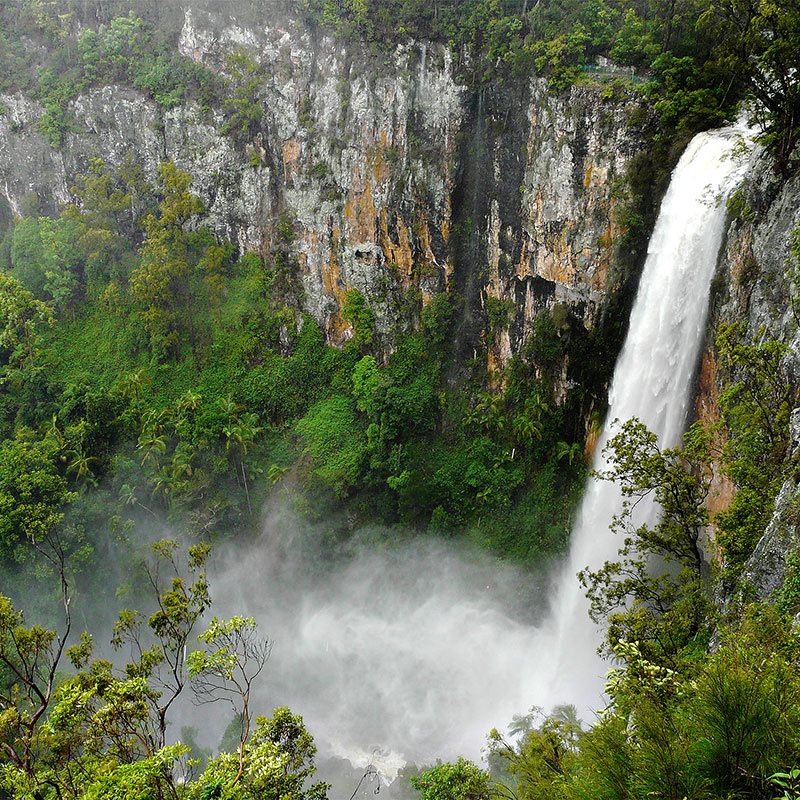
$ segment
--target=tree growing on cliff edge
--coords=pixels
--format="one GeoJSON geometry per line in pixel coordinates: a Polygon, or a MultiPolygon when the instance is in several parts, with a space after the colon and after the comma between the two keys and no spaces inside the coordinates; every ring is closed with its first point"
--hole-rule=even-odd
{"type": "Polygon", "coordinates": [[[656,435],[636,418],[626,421],[604,449],[609,467],[596,473],[597,477],[617,483],[623,496],[623,507],[612,523],[612,531],[624,535],[619,561],[607,562],[597,571],[583,570],[579,576],[590,600],[590,615],[596,622],[607,617],[609,625],[607,648],[612,651],[619,640],[636,641],[651,661],[674,664],[676,654],[707,624],[709,605],[704,586],[704,563],[701,540],[709,519],[705,502],[710,490],[710,436],[698,423],[685,436],[683,447],[660,449],[656,435]],[[656,522],[635,523],[636,508],[651,500],[660,514],[656,522]]]}
{"type": "Polygon", "coordinates": [[[798,160],[793,154],[800,138],[800,82],[797,78],[797,66],[800,61],[800,0],[724,0],[710,3],[700,20],[702,27],[712,32],[717,45],[717,57],[731,77],[743,80],[758,101],[755,113],[763,129],[762,140],[775,158],[778,169],[787,175],[797,166],[798,160]]]}
{"type": "Polygon", "coordinates": [[[729,506],[715,515],[716,539],[725,557],[725,569],[722,576],[729,583],[737,578],[764,531],[773,513],[775,497],[786,477],[786,467],[789,449],[789,419],[797,398],[784,363],[788,349],[786,345],[772,338],[765,338],[763,329],[755,340],[750,338],[742,324],[721,326],[716,342],[722,376],[727,385],[719,399],[724,425],[721,459],[725,473],[735,484],[736,492],[729,506]]]}
{"type": "Polygon", "coordinates": [[[202,297],[213,306],[221,289],[221,273],[229,251],[217,244],[207,231],[189,231],[190,224],[204,208],[201,200],[188,190],[193,178],[168,160],[159,165],[157,192],[160,198],[157,210],[145,216],[141,223],[147,236],[138,251],[142,262],[130,275],[130,292],[140,307],[141,318],[149,335],[153,354],[160,359],[169,353],[180,356],[181,345],[187,337],[194,353],[199,345],[198,321],[194,312],[197,301],[202,297]]]}

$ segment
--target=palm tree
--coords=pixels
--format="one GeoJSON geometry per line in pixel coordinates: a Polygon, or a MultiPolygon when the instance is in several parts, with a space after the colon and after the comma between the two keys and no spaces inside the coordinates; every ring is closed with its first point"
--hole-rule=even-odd
{"type": "Polygon", "coordinates": [[[165,431],[165,427],[170,420],[171,416],[170,410],[165,408],[159,411],[153,410],[148,411],[142,418],[141,430],[137,446],[137,450],[142,452],[141,466],[148,464],[154,469],[158,469],[161,456],[165,455],[168,443],[168,437],[165,431]]]}
{"type": "Polygon", "coordinates": [[[132,372],[123,373],[118,380],[118,386],[123,396],[137,400],[144,387],[150,384],[150,379],[141,368],[132,372]]]}
{"type": "Polygon", "coordinates": [[[157,411],[154,409],[149,410],[143,415],[141,423],[141,433],[151,433],[159,435],[163,433],[165,426],[171,421],[171,413],[170,409],[164,408],[157,411]]]}
{"type": "Polygon", "coordinates": [[[65,448],[66,444],[65,436],[58,426],[57,421],[57,415],[54,414],[50,422],[45,430],[45,438],[51,440],[56,445],[59,452],[65,448]]]}
{"type": "MultiPolygon", "coordinates": [[[[244,457],[247,453],[248,447],[262,429],[257,426],[258,418],[255,413],[248,413],[241,417],[235,416],[235,411],[230,424],[223,427],[223,434],[226,438],[226,452],[238,453],[239,459],[239,465],[241,472],[249,510],[252,515],[247,477],[244,462],[244,457]]],[[[228,397],[227,404],[235,406],[228,397]]],[[[242,407],[236,407],[238,411],[242,407]]]]}
{"type": "Polygon", "coordinates": [[[152,492],[153,496],[161,495],[167,503],[170,503],[175,490],[175,481],[174,476],[169,466],[164,465],[154,474],[152,484],[153,485],[152,492]]]}
{"type": "Polygon", "coordinates": [[[284,475],[291,467],[282,467],[276,464],[272,464],[267,471],[267,477],[273,485],[278,483],[282,479],[284,475]]]}
{"type": "Polygon", "coordinates": [[[543,433],[543,426],[541,420],[530,414],[523,412],[515,417],[512,426],[515,438],[520,443],[524,442],[531,443],[534,439],[541,440],[543,433]]]}
{"type": "Polygon", "coordinates": [[[120,497],[125,504],[126,505],[136,505],[144,509],[153,516],[157,516],[151,509],[140,501],[136,495],[135,490],[130,484],[124,484],[120,490],[120,497]]]}
{"type": "Polygon", "coordinates": [[[180,414],[185,415],[191,412],[196,412],[202,407],[203,396],[189,389],[179,400],[177,408],[180,414]]]}
{"type": "Polygon", "coordinates": [[[521,442],[531,442],[535,439],[541,440],[544,433],[544,425],[543,416],[550,410],[538,391],[526,399],[522,412],[515,417],[513,424],[514,436],[521,442]]]}
{"type": "Polygon", "coordinates": [[[490,393],[482,393],[478,395],[477,402],[475,406],[468,416],[467,420],[469,424],[474,424],[486,429],[494,428],[500,432],[505,426],[505,416],[504,412],[505,400],[503,395],[499,394],[493,395],[490,393]]]}
{"type": "Polygon", "coordinates": [[[570,467],[579,462],[583,455],[582,449],[579,443],[575,442],[571,444],[563,441],[559,441],[556,448],[556,456],[557,460],[566,460],[570,467]]]}
{"type": "Polygon", "coordinates": [[[229,394],[228,396],[221,398],[217,401],[217,406],[226,418],[229,424],[233,423],[237,417],[238,413],[244,408],[235,402],[229,394]]]}
{"type": "Polygon", "coordinates": [[[165,455],[167,448],[167,436],[153,431],[143,431],[139,438],[138,444],[136,449],[142,452],[141,465],[143,467],[148,464],[154,469],[158,469],[161,456],[165,455]]]}
{"type": "Polygon", "coordinates": [[[83,450],[82,444],[78,444],[74,450],[70,451],[72,454],[72,460],[67,467],[67,474],[74,472],[78,481],[92,486],[96,486],[97,482],[89,464],[99,462],[98,458],[86,455],[83,450]]]}

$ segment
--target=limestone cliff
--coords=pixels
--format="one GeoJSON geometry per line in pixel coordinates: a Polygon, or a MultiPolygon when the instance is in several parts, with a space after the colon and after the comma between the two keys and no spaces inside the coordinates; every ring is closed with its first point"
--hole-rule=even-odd
{"type": "Polygon", "coordinates": [[[619,185],[629,159],[647,145],[627,122],[635,100],[607,100],[596,88],[576,88],[560,98],[549,95],[541,81],[512,81],[477,92],[458,82],[451,52],[441,46],[418,43],[376,53],[310,29],[297,19],[272,17],[259,26],[187,8],[179,45],[184,54],[224,72],[226,54],[240,47],[261,65],[259,132],[249,141],[236,143],[222,133],[222,111],[190,103],[166,112],[128,87],[110,86],[91,90],[74,101],[71,110],[78,123],[59,150],[52,149],[35,124],[44,110],[34,101],[19,95],[1,97],[5,111],[0,118],[0,191],[16,215],[36,207],[50,214],[72,198],[70,186],[92,156],[117,164],[130,150],[152,178],[159,162],[169,158],[194,176],[193,189],[206,204],[203,223],[243,248],[270,252],[279,220],[291,223],[304,308],[323,326],[331,343],[340,343],[352,334],[340,313],[346,290],[359,289],[377,314],[377,333],[388,350],[398,325],[410,324],[400,310],[451,287],[465,297],[465,313],[458,340],[463,352],[488,349],[491,367],[501,365],[524,346],[531,322],[541,310],[561,305],[587,328],[595,325],[602,311],[614,261],[619,185]],[[488,297],[504,302],[510,314],[487,335],[485,305],[488,297]]]}

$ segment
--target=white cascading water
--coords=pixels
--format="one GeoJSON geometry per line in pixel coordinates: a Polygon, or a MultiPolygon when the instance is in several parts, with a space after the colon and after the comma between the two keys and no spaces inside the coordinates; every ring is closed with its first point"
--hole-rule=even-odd
{"type": "MultiPolygon", "coordinates": [[[[658,436],[661,448],[677,445],[685,428],[693,376],[705,327],[711,282],[715,271],[726,218],[726,199],[740,182],[748,166],[751,149],[748,129],[739,125],[697,135],[688,146],[674,172],[652,235],[626,340],[616,366],[610,392],[608,416],[595,452],[593,468],[601,470],[607,466],[602,450],[617,428],[613,423],[636,417],[658,436]]],[[[608,666],[594,652],[602,640],[602,631],[588,618],[588,601],[575,575],[587,565],[596,570],[607,560],[615,560],[621,542],[608,530],[613,516],[621,510],[621,496],[615,484],[594,479],[587,487],[572,538],[569,556],[553,599],[549,635],[551,641],[550,684],[546,691],[551,700],[576,703],[581,711],[600,708],[603,680],[608,666]]]]}
{"type": "MultiPolygon", "coordinates": [[[[601,706],[606,665],[595,654],[602,632],[591,623],[576,573],[587,565],[595,568],[616,555],[618,544],[608,527],[620,499],[613,485],[596,481],[588,487],[572,542],[572,550],[542,624],[519,607],[535,605],[537,592],[529,577],[455,542],[414,539],[396,544],[367,536],[347,560],[331,569],[304,524],[294,518],[286,502],[266,511],[262,541],[247,551],[230,550],[217,566],[212,586],[216,614],[252,613],[275,644],[254,705],[264,711],[284,703],[303,715],[323,754],[341,756],[362,767],[372,760],[389,777],[407,760],[421,764],[462,755],[478,759],[487,733],[536,704],[548,710],[555,704],[574,703],[585,721],[601,706]]],[[[746,130],[736,127],[696,136],[680,161],[662,205],[632,314],[630,330],[613,379],[609,419],[639,417],[668,445],[677,443],[684,426],[691,382],[705,323],[709,291],[725,224],[725,200],[746,169],[745,159],[733,157],[746,130]]],[[[609,434],[607,425],[598,448],[598,457],[609,434]]]]}

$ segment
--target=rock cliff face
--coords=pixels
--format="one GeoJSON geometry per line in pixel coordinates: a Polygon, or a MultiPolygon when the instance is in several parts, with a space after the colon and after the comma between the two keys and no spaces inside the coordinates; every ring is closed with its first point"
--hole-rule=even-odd
{"type": "Polygon", "coordinates": [[[511,156],[502,140],[494,142],[492,157],[496,186],[488,199],[486,234],[488,277],[485,295],[512,301],[516,311],[513,326],[499,334],[496,351],[502,363],[523,345],[529,325],[539,311],[562,303],[588,328],[596,323],[607,292],[614,263],[616,238],[622,231],[618,222],[619,201],[613,187],[621,183],[628,160],[642,148],[643,142],[632,130],[627,118],[635,104],[605,103],[596,90],[574,88],[566,98],[552,99],[541,82],[532,84],[522,116],[524,136],[517,203],[511,202],[499,178],[507,169],[503,161],[511,156]]]}
{"type": "MultiPolygon", "coordinates": [[[[789,345],[783,363],[784,377],[797,389],[800,372],[800,334],[790,299],[797,289],[792,277],[791,241],[794,232],[800,225],[800,179],[785,180],[775,174],[771,162],[762,156],[748,175],[744,184],[729,205],[732,217],[713,290],[711,313],[700,371],[696,411],[699,418],[712,422],[719,418],[718,397],[722,387],[714,341],[722,323],[743,323],[749,339],[759,341],[773,337],[789,345]]],[[[800,484],[797,475],[791,475],[785,481],[777,497],[773,517],[745,567],[743,580],[759,599],[773,600],[785,577],[787,555],[800,547],[798,491],[800,484]]],[[[800,456],[800,407],[792,413],[790,428],[790,456],[796,464],[800,456]]],[[[712,510],[726,507],[734,489],[726,480],[718,480],[712,500],[712,510]]]]}
{"type": "MultiPolygon", "coordinates": [[[[224,111],[192,103],[167,111],[125,86],[95,88],[73,101],[71,111],[76,123],[60,150],[53,149],[36,125],[44,110],[35,100],[20,95],[0,96],[0,214],[57,213],[59,205],[74,200],[71,188],[92,157],[116,165],[130,152],[153,180],[159,162],[170,159],[193,176],[193,189],[206,204],[202,223],[243,250],[257,250],[267,257],[287,227],[302,290],[301,307],[321,324],[330,342],[340,344],[353,334],[341,311],[347,290],[358,289],[376,313],[379,342],[390,352],[397,331],[413,323],[417,309],[436,294],[452,288],[464,299],[456,345],[462,360],[481,355],[496,369],[525,348],[535,319],[544,309],[587,330],[599,325],[620,276],[615,273],[625,170],[632,159],[649,148],[634,120],[648,116],[632,96],[610,99],[598,88],[575,87],[566,95],[552,96],[542,81],[508,80],[477,90],[459,81],[458,72],[469,66],[467,53],[455,58],[442,46],[416,43],[377,53],[357,44],[332,38],[292,17],[273,15],[258,26],[187,7],[179,43],[180,52],[223,74],[230,54],[240,48],[260,66],[258,131],[245,142],[223,135],[224,111]]],[[[751,337],[773,336],[793,345],[784,368],[795,380],[800,371],[800,335],[789,301],[791,282],[788,265],[792,232],[800,226],[800,179],[781,180],[764,159],[751,172],[737,198],[714,287],[707,340],[699,371],[696,416],[710,422],[718,420],[721,382],[714,342],[721,323],[743,320],[751,337]]],[[[792,475],[778,494],[775,515],[745,571],[758,596],[769,598],[782,583],[787,552],[800,547],[797,525],[799,481],[792,475]]],[[[711,511],[727,506],[734,487],[719,479],[711,511]]],[[[800,412],[792,416],[792,447],[800,460],[800,412]]],[[[565,363],[559,388],[563,397],[569,386],[565,363]]]]}
{"type": "Polygon", "coordinates": [[[260,132],[249,141],[236,143],[221,133],[223,113],[191,103],[166,112],[131,89],[114,86],[91,90],[72,103],[78,124],[59,151],[53,150],[35,125],[43,109],[26,97],[3,96],[4,113],[0,118],[0,191],[16,215],[36,206],[49,214],[71,199],[71,184],[93,156],[114,165],[131,151],[152,178],[159,162],[169,158],[194,176],[193,189],[205,202],[204,224],[244,248],[270,253],[279,223],[290,223],[303,293],[302,305],[325,329],[330,341],[338,344],[352,334],[340,311],[347,290],[357,288],[377,313],[377,333],[388,350],[398,325],[409,324],[407,309],[450,287],[465,297],[465,315],[458,336],[464,353],[487,347],[491,365],[501,365],[524,345],[533,319],[543,309],[562,304],[587,328],[597,324],[609,286],[618,232],[616,187],[629,159],[647,145],[626,122],[635,101],[605,101],[598,89],[576,88],[567,96],[551,97],[542,83],[524,81],[476,92],[457,82],[452,56],[445,48],[418,43],[377,54],[311,30],[295,19],[271,20],[258,27],[240,25],[235,19],[187,9],[179,46],[184,54],[224,72],[226,55],[240,47],[262,65],[260,132]],[[486,334],[486,298],[494,298],[509,313],[486,334]]]}

